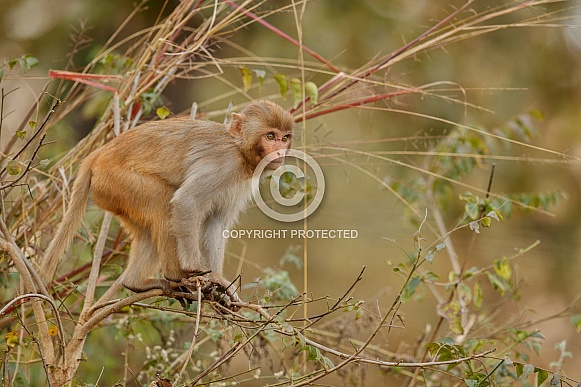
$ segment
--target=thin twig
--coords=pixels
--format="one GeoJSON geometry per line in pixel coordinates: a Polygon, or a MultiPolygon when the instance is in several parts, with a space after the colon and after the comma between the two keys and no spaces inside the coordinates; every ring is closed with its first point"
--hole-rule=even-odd
{"type": "Polygon", "coordinates": [[[202,300],[202,287],[200,282],[198,281],[196,285],[198,298],[197,303],[197,310],[195,327],[192,340],[190,347],[187,352],[184,363],[174,382],[173,381],[173,386],[177,386],[179,381],[186,369],[191,359],[193,353],[195,349],[196,342],[199,335],[199,326],[201,318],[202,300]]]}

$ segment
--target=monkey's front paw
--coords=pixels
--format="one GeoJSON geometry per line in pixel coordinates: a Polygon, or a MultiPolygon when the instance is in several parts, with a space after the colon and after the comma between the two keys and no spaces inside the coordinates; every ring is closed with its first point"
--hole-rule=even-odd
{"type": "Polygon", "coordinates": [[[232,305],[232,303],[241,303],[242,301],[239,297],[236,292],[236,288],[234,283],[227,280],[223,277],[219,275],[213,274],[208,275],[209,283],[206,288],[211,289],[211,294],[213,299],[218,302],[222,305],[234,311],[237,311],[241,308],[238,306],[232,305]]]}

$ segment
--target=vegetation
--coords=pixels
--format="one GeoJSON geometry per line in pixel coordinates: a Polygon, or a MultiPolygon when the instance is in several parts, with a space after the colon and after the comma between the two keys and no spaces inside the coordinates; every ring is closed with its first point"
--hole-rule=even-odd
{"type": "MultiPolygon", "coordinates": [[[[557,357],[549,366],[538,365],[532,357],[540,352],[544,336],[537,326],[548,320],[567,318],[576,330],[581,330],[581,309],[576,299],[557,313],[530,318],[519,300],[521,280],[516,262],[537,247],[539,240],[480,265],[474,258],[476,241],[494,242],[487,230],[509,221],[514,213],[547,214],[568,195],[560,189],[513,193],[495,191],[495,162],[576,163],[578,158],[534,144],[541,113],[531,109],[496,129],[416,111],[410,107],[415,98],[440,101],[465,110],[485,110],[467,99],[463,87],[440,79],[420,84],[400,83],[391,71],[405,69],[415,58],[508,28],[562,27],[573,19],[570,2],[553,0],[508,1],[492,6],[468,0],[447,13],[401,47],[379,55],[355,70],[338,64],[304,45],[302,21],[309,12],[306,1],[279,2],[186,0],[165,5],[154,24],[136,33],[124,30],[149,3],[140,3],[102,48],[91,46],[90,29],[82,22],[75,35],[67,67],[49,72],[50,81],[14,132],[2,136],[2,211],[0,233],[2,305],[0,322],[6,339],[2,355],[2,379],[5,385],[178,385],[361,385],[397,380],[399,384],[435,386],[578,385],[580,377],[570,361],[574,355],[565,339],[555,346],[557,357]],[[339,283],[324,296],[308,290],[308,250],[291,245],[275,267],[262,267],[260,281],[242,280],[242,298],[249,302],[238,312],[228,311],[217,302],[202,299],[201,289],[185,295],[186,303],[166,297],[158,290],[135,294],[122,289],[118,281],[127,254],[128,238],[108,216],[90,210],[78,242],[67,255],[54,282],[45,288],[38,280],[36,266],[67,205],[75,169],[89,152],[143,121],[188,114],[192,119],[224,119],[245,102],[213,109],[214,97],[192,103],[187,111],[175,112],[166,93],[171,83],[224,82],[228,89],[217,100],[268,98],[290,105],[301,135],[296,147],[310,153],[328,172],[334,164],[356,171],[381,187],[403,209],[414,228],[411,247],[389,238],[401,253],[386,260],[384,268],[394,291],[380,301],[364,302],[356,293],[365,283],[379,291],[385,284],[366,283],[366,268],[352,275],[351,283],[339,283]],[[446,129],[384,140],[403,143],[403,147],[362,150],[356,141],[344,144],[322,140],[308,124],[354,110],[403,114],[428,119],[446,129]],[[90,132],[64,153],[44,159],[38,155],[55,145],[47,140],[66,120],[81,109],[96,119],[90,132]],[[274,40],[298,48],[298,60],[260,57],[239,46],[235,37],[251,27],[259,27],[274,40]],[[282,13],[295,21],[297,40],[268,21],[282,13]],[[82,69],[74,67],[75,54],[90,46],[93,57],[82,69]],[[452,224],[444,214],[460,206],[463,212],[452,224]],[[292,274],[301,268],[304,274],[302,290],[292,274]],[[383,166],[399,168],[388,178],[381,177],[383,166]],[[422,310],[415,322],[405,316],[408,310],[422,310]],[[227,59],[223,51],[239,49],[239,56],[227,59]],[[508,147],[518,148],[522,156],[503,154],[508,147]],[[401,340],[395,351],[385,343],[401,340]],[[478,179],[485,171],[488,185],[478,179]],[[403,340],[399,332],[412,332],[403,340]],[[40,111],[43,119],[32,118],[40,111]],[[509,308],[510,316],[499,311],[509,308]]],[[[2,83],[40,63],[34,56],[26,54],[0,63],[0,135],[10,93],[2,83]]],[[[317,190],[315,181],[288,178],[283,188],[289,192],[317,190]]],[[[316,255],[332,261],[332,255],[320,250],[316,255]]]]}

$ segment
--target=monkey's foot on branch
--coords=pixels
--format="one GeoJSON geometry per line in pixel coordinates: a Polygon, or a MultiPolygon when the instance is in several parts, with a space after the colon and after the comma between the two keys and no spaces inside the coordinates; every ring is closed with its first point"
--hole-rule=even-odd
{"type": "MultiPolygon", "coordinates": [[[[218,302],[221,305],[233,311],[241,309],[237,306],[232,305],[232,303],[239,303],[243,301],[238,297],[233,285],[222,277],[217,275],[208,274],[201,276],[200,275],[182,279],[180,286],[175,290],[188,292],[192,293],[201,288],[203,300],[218,302]]],[[[188,297],[178,297],[175,298],[185,307],[184,299],[192,299],[188,297]]]]}

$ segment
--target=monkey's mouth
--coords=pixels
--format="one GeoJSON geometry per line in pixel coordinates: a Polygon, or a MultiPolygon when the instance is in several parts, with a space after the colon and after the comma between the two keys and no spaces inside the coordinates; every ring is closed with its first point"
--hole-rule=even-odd
{"type": "Polygon", "coordinates": [[[268,170],[269,169],[275,170],[284,164],[284,158],[278,158],[273,160],[267,165],[268,170]]]}

